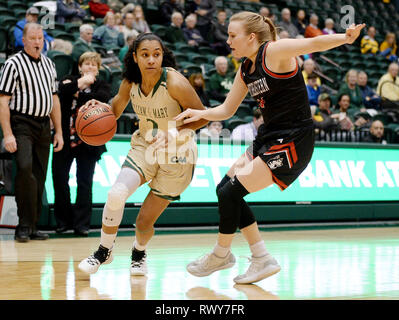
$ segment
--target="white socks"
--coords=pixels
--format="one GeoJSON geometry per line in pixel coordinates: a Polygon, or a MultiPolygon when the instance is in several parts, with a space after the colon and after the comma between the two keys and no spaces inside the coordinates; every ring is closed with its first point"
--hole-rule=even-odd
{"type": "Polygon", "coordinates": [[[266,249],[265,244],[263,240],[260,241],[252,245],[250,245],[250,249],[253,257],[257,258],[260,257],[264,256],[268,254],[268,252],[266,249]]]}
{"type": "Polygon", "coordinates": [[[100,245],[108,249],[110,249],[112,248],[116,238],[116,233],[114,234],[108,234],[101,230],[101,236],[100,245]]]}
{"type": "Polygon", "coordinates": [[[217,243],[214,248],[213,251],[214,254],[219,257],[222,258],[226,257],[227,255],[230,251],[230,247],[223,247],[221,246],[217,243]]]}
{"type": "Polygon", "coordinates": [[[143,246],[141,245],[135,240],[133,244],[133,248],[137,249],[139,251],[144,251],[146,248],[146,246],[143,246]]]}

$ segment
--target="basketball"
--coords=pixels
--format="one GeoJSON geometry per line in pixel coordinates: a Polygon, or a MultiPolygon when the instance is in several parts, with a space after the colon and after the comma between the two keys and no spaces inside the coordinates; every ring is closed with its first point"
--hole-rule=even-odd
{"type": "Polygon", "coordinates": [[[76,120],[76,130],[81,140],[86,143],[93,146],[98,146],[102,145],[111,140],[115,133],[117,128],[117,124],[115,116],[112,111],[108,108],[100,105],[96,105],[90,108],[81,108],[78,112],[76,120]]]}

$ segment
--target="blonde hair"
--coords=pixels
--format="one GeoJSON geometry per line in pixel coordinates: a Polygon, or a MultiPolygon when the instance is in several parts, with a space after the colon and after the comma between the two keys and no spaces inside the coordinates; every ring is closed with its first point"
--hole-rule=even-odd
{"type": "Polygon", "coordinates": [[[243,23],[246,34],[254,33],[260,43],[263,43],[270,40],[274,41],[277,40],[277,29],[270,18],[264,17],[259,14],[245,11],[234,14],[230,19],[230,23],[232,21],[240,21],[243,23]]]}
{"type": "Polygon", "coordinates": [[[101,63],[101,57],[99,53],[87,51],[80,56],[78,63],[79,66],[81,66],[85,61],[90,60],[91,60],[97,63],[98,69],[100,69],[101,63]]]}

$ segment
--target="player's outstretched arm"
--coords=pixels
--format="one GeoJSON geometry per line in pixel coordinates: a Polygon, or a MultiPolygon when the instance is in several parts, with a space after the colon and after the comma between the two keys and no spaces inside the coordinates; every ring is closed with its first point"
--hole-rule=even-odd
{"type": "Polygon", "coordinates": [[[346,31],[345,33],[340,33],[329,35],[322,35],[311,38],[299,39],[281,39],[271,43],[270,44],[267,49],[267,58],[279,61],[315,52],[321,52],[346,44],[352,44],[360,34],[360,32],[365,26],[365,24],[360,24],[356,25],[352,24],[346,31]]]}
{"type": "Polygon", "coordinates": [[[185,124],[196,121],[200,119],[205,119],[211,121],[216,121],[225,120],[231,118],[234,114],[245,97],[248,90],[245,84],[240,75],[241,70],[239,69],[236,74],[233,85],[226,98],[224,102],[220,105],[216,107],[205,110],[194,110],[190,108],[181,113],[175,120],[179,121],[183,120],[185,124]]]}
{"type": "Polygon", "coordinates": [[[118,119],[125,109],[128,104],[130,100],[130,92],[132,85],[132,83],[128,82],[125,78],[121,83],[119,90],[116,96],[113,98],[111,103],[112,111],[117,119],[118,119]]]}

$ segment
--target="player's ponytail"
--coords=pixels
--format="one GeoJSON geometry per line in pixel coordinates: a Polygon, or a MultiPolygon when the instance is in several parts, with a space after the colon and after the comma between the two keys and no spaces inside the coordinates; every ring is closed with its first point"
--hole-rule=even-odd
{"type": "Polygon", "coordinates": [[[259,43],[263,43],[271,40],[274,41],[277,39],[277,31],[275,26],[271,20],[256,13],[244,11],[235,14],[230,18],[230,22],[233,21],[238,21],[242,22],[247,34],[254,33],[258,39],[259,43]]]}
{"type": "Polygon", "coordinates": [[[142,78],[140,70],[137,63],[135,62],[133,57],[133,53],[137,53],[137,50],[141,42],[145,40],[154,40],[159,42],[161,46],[163,53],[163,57],[162,66],[176,68],[176,63],[175,58],[172,51],[171,51],[165,46],[160,38],[156,35],[152,33],[141,33],[136,39],[130,47],[124,58],[124,68],[122,76],[124,80],[125,79],[130,82],[137,83],[141,83],[142,78]]]}
{"type": "Polygon", "coordinates": [[[272,20],[267,17],[263,17],[263,21],[268,25],[271,36],[271,40],[274,41],[278,40],[277,39],[277,30],[272,20]]]}

